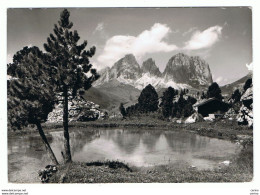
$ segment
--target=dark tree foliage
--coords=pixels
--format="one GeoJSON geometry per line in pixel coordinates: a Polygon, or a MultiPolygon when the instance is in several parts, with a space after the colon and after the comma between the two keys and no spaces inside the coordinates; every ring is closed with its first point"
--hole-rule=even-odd
{"type": "Polygon", "coordinates": [[[189,96],[188,95],[187,101],[192,105],[194,105],[197,101],[197,99],[193,97],[189,96]]]}
{"type": "Polygon", "coordinates": [[[180,92],[180,96],[186,95],[185,94],[185,89],[181,89],[180,92]]]}
{"type": "Polygon", "coordinates": [[[202,92],[201,99],[206,99],[207,98],[204,92],[202,92]]]}
{"type": "Polygon", "coordinates": [[[119,107],[119,110],[123,117],[124,119],[126,116],[126,111],[122,102],[119,107]]]}
{"type": "Polygon", "coordinates": [[[172,117],[179,117],[179,112],[178,103],[176,102],[174,102],[173,105],[171,113],[172,113],[172,117]]]}
{"type": "Polygon", "coordinates": [[[208,88],[207,94],[207,98],[215,98],[220,100],[224,99],[223,98],[221,94],[221,90],[219,86],[216,82],[212,83],[208,88]]]}
{"type": "Polygon", "coordinates": [[[177,118],[186,117],[190,116],[194,112],[193,107],[192,105],[196,103],[198,101],[194,98],[189,96],[185,99],[184,98],[182,94],[181,94],[177,102],[174,102],[172,110],[172,116],[177,118]]]}
{"type": "Polygon", "coordinates": [[[193,114],[194,110],[193,111],[192,103],[191,103],[187,101],[187,102],[183,108],[182,111],[182,116],[187,117],[188,117],[193,114]]]}
{"type": "Polygon", "coordinates": [[[240,89],[236,89],[233,93],[231,97],[232,100],[233,98],[233,104],[234,104],[239,101],[240,101],[241,95],[240,91],[238,90],[240,89]]]}
{"type": "Polygon", "coordinates": [[[244,91],[245,91],[252,86],[252,78],[249,78],[245,83],[243,87],[244,91]]]}
{"type": "Polygon", "coordinates": [[[48,66],[43,62],[44,54],[36,47],[29,48],[25,46],[22,50],[17,52],[14,56],[14,62],[8,66],[10,76],[14,77],[9,81],[8,90],[8,127],[14,130],[21,129],[29,124],[33,124],[36,125],[40,135],[46,147],[46,149],[51,159],[54,164],[59,164],[50,146],[42,128],[41,123],[46,121],[48,114],[53,110],[55,102],[55,89],[51,83],[51,79],[48,73],[48,66]]]}
{"type": "Polygon", "coordinates": [[[158,99],[158,95],[154,87],[150,84],[143,89],[138,99],[139,108],[140,112],[144,112],[144,113],[157,111],[158,107],[158,103],[159,103],[158,99]]]}
{"type": "Polygon", "coordinates": [[[181,94],[177,102],[179,107],[183,108],[185,106],[186,102],[186,101],[183,96],[182,94],[181,94]]]}
{"type": "Polygon", "coordinates": [[[44,47],[47,53],[50,57],[50,61],[52,73],[53,83],[57,88],[56,93],[62,93],[63,99],[63,114],[64,140],[64,146],[65,152],[64,159],[65,163],[72,162],[71,156],[69,140],[68,123],[68,99],[72,99],[76,96],[78,91],[81,96],[85,90],[89,89],[94,81],[98,79],[99,76],[96,71],[89,62],[89,58],[93,56],[95,52],[95,47],[90,48],[89,50],[85,50],[87,45],[87,41],[83,41],[83,43],[79,44],[80,36],[76,30],[72,31],[71,29],[74,24],[69,20],[70,14],[68,10],[64,9],[60,15],[60,19],[57,24],[54,25],[54,34],[51,33],[47,39],[47,43],[44,44],[44,47]],[[90,72],[89,76],[85,75],[90,72]]]}
{"type": "MultiPolygon", "coordinates": [[[[33,56],[36,58],[33,60],[40,60],[43,62],[41,63],[47,64],[48,60],[48,56],[41,52],[39,48],[35,46],[31,47],[25,46],[23,49],[15,53],[13,57],[13,63],[9,63],[7,66],[7,74],[13,77],[15,77],[19,78],[23,77],[25,65],[25,58],[28,58],[29,56],[33,56]]],[[[44,71],[48,70],[46,66],[42,66],[38,68],[45,68],[45,70],[44,71]]]]}
{"type": "Polygon", "coordinates": [[[164,92],[162,97],[162,101],[160,105],[162,109],[162,113],[164,118],[167,118],[171,116],[172,114],[173,103],[173,99],[175,95],[175,91],[174,88],[170,87],[168,87],[168,89],[164,92]]]}
{"type": "Polygon", "coordinates": [[[133,105],[132,105],[126,108],[126,115],[130,117],[131,116],[140,114],[139,113],[139,104],[138,103],[133,105]]]}

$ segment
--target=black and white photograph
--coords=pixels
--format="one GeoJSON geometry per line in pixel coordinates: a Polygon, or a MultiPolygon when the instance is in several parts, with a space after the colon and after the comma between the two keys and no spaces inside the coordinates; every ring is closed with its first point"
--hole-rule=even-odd
{"type": "MultiPolygon", "coordinates": [[[[5,71],[6,107],[6,167],[7,187],[10,183],[13,188],[1,188],[1,194],[32,194],[25,188],[17,187],[17,184],[30,185],[62,184],[61,188],[67,184],[134,184],[155,183],[176,185],[177,183],[194,184],[204,183],[243,184],[253,184],[255,179],[255,122],[254,81],[257,74],[253,69],[255,65],[253,58],[253,8],[249,6],[216,6],[152,7],[148,5],[143,7],[22,7],[6,7],[6,62],[1,64],[5,71]]],[[[259,188],[247,188],[247,194],[259,194],[259,188]]]]}
{"type": "Polygon", "coordinates": [[[164,183],[217,182],[250,182],[253,178],[253,129],[252,36],[252,13],[249,7],[212,7],[208,8],[95,8],[41,9],[11,8],[7,10],[7,48],[8,56],[7,73],[8,77],[7,90],[8,122],[8,182],[21,183],[149,183],[160,182],[164,183]]]}

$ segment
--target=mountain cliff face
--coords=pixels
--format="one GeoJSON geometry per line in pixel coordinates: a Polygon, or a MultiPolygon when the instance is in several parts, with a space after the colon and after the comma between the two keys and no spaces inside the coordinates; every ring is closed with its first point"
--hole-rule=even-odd
{"type": "Polygon", "coordinates": [[[169,60],[163,73],[163,76],[166,81],[172,80],[177,83],[184,83],[196,88],[198,86],[207,86],[213,82],[212,77],[209,66],[206,62],[199,57],[190,57],[184,54],[180,53],[174,56],[169,60]]]}
{"type": "Polygon", "coordinates": [[[116,62],[110,70],[110,79],[118,79],[118,78],[122,79],[126,79],[135,80],[141,76],[141,71],[140,67],[135,58],[132,54],[128,54],[123,58],[116,62]]]}
{"type": "Polygon", "coordinates": [[[129,54],[122,58],[115,63],[111,68],[107,67],[99,72],[100,76],[100,78],[96,81],[94,85],[97,86],[103,85],[103,84],[114,80],[118,80],[119,82],[129,84],[134,85],[134,82],[141,77],[142,71],[142,70],[136,60],[136,59],[133,54],[129,54]]]}
{"type": "Polygon", "coordinates": [[[156,65],[154,60],[150,58],[143,62],[142,67],[138,64],[133,54],[129,54],[118,61],[110,68],[106,68],[99,72],[101,76],[95,84],[96,87],[102,86],[106,83],[113,82],[114,79],[121,83],[125,84],[130,85],[138,89],[143,89],[146,85],[151,84],[156,88],[165,88],[170,86],[177,89],[184,88],[196,88],[205,87],[209,86],[212,82],[212,77],[209,66],[205,61],[198,57],[190,57],[184,54],[180,53],[175,55],[169,60],[163,73],[161,73],[156,65]]]}
{"type": "Polygon", "coordinates": [[[153,76],[161,77],[162,75],[162,74],[159,69],[156,65],[154,60],[151,58],[147,59],[147,60],[143,62],[142,67],[142,72],[144,73],[148,73],[153,76]]]}

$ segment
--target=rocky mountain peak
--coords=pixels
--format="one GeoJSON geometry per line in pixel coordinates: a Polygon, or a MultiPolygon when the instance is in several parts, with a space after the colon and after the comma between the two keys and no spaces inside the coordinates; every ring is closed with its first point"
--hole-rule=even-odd
{"type": "Polygon", "coordinates": [[[212,82],[212,76],[208,64],[198,56],[193,57],[189,57],[188,55],[182,53],[178,53],[169,59],[169,60],[163,73],[164,78],[167,80],[173,80],[177,83],[181,83],[190,85],[197,88],[199,86],[207,86],[211,84],[212,82]]]}
{"type": "Polygon", "coordinates": [[[149,73],[149,74],[154,76],[161,77],[162,73],[160,72],[158,67],[156,66],[155,61],[151,58],[147,59],[147,60],[143,62],[142,67],[143,74],[144,73],[149,73]]]}
{"type": "Polygon", "coordinates": [[[183,53],[179,53],[175,55],[171,58],[170,57],[169,63],[170,61],[172,65],[176,66],[180,65],[185,66],[189,66],[189,61],[190,57],[187,55],[183,53]]]}
{"type": "Polygon", "coordinates": [[[161,73],[156,65],[154,60],[150,58],[146,60],[142,63],[142,67],[140,67],[134,55],[130,54],[125,55],[124,57],[120,59],[110,68],[100,71],[101,76],[96,83],[95,81],[95,86],[105,85],[103,84],[111,81],[116,80],[121,83],[126,84],[133,86],[138,89],[143,89],[146,85],[151,84],[156,88],[165,88],[171,86],[175,88],[187,88],[192,87],[197,89],[202,88],[208,87],[212,82],[212,77],[209,66],[206,61],[197,56],[193,57],[189,57],[188,55],[182,53],[178,53],[170,58],[163,73],[161,73]]]}
{"type": "Polygon", "coordinates": [[[141,75],[141,70],[140,66],[136,60],[133,54],[128,54],[126,55],[115,63],[110,70],[109,79],[122,79],[120,80],[129,79],[134,80],[138,79],[141,75]]]}

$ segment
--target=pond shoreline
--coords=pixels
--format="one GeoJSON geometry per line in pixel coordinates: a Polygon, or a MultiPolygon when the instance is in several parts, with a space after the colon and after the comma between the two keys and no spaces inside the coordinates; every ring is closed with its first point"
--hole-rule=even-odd
{"type": "MultiPolygon", "coordinates": [[[[243,146],[242,152],[237,157],[239,163],[231,163],[230,166],[225,166],[220,169],[210,170],[205,170],[201,171],[196,168],[184,165],[180,168],[169,165],[163,165],[145,168],[144,167],[140,168],[133,166],[129,167],[134,171],[130,172],[121,168],[115,169],[111,169],[104,165],[100,166],[86,166],[86,162],[73,162],[71,166],[73,171],[66,173],[65,183],[120,183],[124,182],[131,183],[138,183],[155,182],[166,183],[170,182],[174,183],[185,182],[250,182],[253,177],[253,144],[252,139],[253,135],[253,131],[247,127],[243,126],[239,126],[233,121],[225,120],[212,122],[206,121],[189,124],[181,124],[164,121],[156,121],[156,120],[149,122],[142,120],[108,120],[106,121],[80,122],[69,123],[72,133],[75,128],[85,131],[83,130],[91,128],[97,129],[110,130],[108,129],[123,128],[128,130],[135,129],[137,131],[149,130],[158,131],[183,131],[193,133],[204,136],[232,141],[235,142],[241,143],[241,137],[250,138],[250,140],[247,145],[243,146]]],[[[18,132],[8,132],[8,138],[16,138],[20,136],[38,136],[38,133],[36,129],[31,128],[18,132]]],[[[63,131],[62,124],[51,124],[46,123],[42,125],[47,135],[54,131],[63,131]]],[[[62,164],[58,166],[58,171],[50,181],[52,183],[60,182],[60,176],[65,174],[66,166],[62,164]]]]}
{"type": "MultiPolygon", "coordinates": [[[[149,129],[154,130],[161,129],[157,131],[167,130],[168,131],[185,131],[198,134],[198,135],[227,140],[234,142],[242,142],[246,141],[248,145],[253,145],[253,130],[246,126],[239,126],[236,122],[225,119],[218,121],[212,121],[214,122],[206,121],[198,122],[190,124],[186,124],[182,123],[180,124],[166,121],[158,120],[152,120],[152,119],[147,122],[147,120],[135,120],[102,120],[86,122],[73,122],[69,123],[69,128],[80,128],[78,129],[93,128],[97,129],[102,128],[102,129],[113,128],[125,128],[129,130],[133,128],[137,128],[140,130],[145,129],[145,130],[149,129]]],[[[21,131],[12,132],[8,132],[8,138],[37,134],[38,136],[38,131],[34,128],[28,128],[21,131]]],[[[43,123],[43,128],[46,133],[54,131],[62,131],[63,127],[62,123],[43,123]]]]}
{"type": "Polygon", "coordinates": [[[253,161],[252,148],[247,148],[241,152],[235,161],[228,166],[224,165],[220,166],[218,169],[210,170],[199,170],[195,167],[183,165],[179,167],[168,165],[161,165],[143,168],[131,167],[120,162],[115,161],[103,162],[93,162],[89,163],[85,162],[73,162],[70,164],[57,166],[58,171],[51,177],[48,183],[179,183],[218,182],[251,182],[253,178],[253,161]],[[118,164],[125,166],[110,166],[110,164],[118,164]]]}

